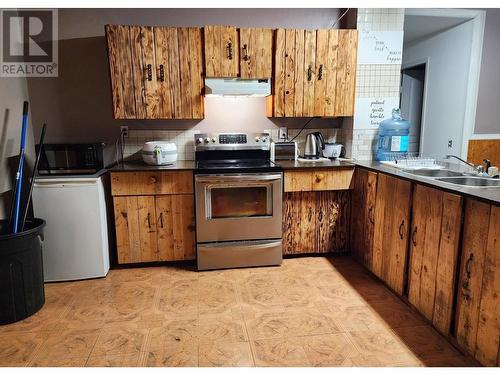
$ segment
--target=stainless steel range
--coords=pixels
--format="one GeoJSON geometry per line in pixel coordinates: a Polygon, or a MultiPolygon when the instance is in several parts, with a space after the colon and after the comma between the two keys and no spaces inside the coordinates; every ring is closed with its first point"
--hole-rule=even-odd
{"type": "Polygon", "coordinates": [[[270,161],[270,139],[268,134],[224,133],[222,134],[199,134],[195,136],[195,156],[197,164],[195,175],[197,258],[199,270],[253,266],[279,265],[282,261],[282,169],[270,161]]]}

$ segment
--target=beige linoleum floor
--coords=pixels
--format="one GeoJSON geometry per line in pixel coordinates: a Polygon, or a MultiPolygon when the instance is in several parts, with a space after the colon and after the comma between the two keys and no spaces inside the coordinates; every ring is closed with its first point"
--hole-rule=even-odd
{"type": "Polygon", "coordinates": [[[285,260],[281,267],[202,272],[176,267],[158,267],[114,270],[104,279],[46,285],[46,304],[38,313],[24,321],[0,327],[0,365],[5,366],[464,366],[472,364],[382,285],[349,258],[310,257],[285,260]]]}

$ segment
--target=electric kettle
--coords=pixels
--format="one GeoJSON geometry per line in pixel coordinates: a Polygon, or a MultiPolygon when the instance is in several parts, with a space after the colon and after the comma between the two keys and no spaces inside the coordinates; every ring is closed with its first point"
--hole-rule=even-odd
{"type": "Polygon", "coordinates": [[[319,159],[322,155],[322,151],[325,147],[325,144],[323,136],[320,132],[316,132],[312,133],[308,133],[306,137],[304,156],[305,159],[319,159]]]}

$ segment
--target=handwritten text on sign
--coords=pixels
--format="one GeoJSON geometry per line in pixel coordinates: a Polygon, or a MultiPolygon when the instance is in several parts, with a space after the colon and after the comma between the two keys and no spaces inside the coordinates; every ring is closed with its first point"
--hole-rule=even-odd
{"type": "Polygon", "coordinates": [[[358,64],[401,64],[402,60],[403,32],[401,31],[378,31],[362,30],[359,35],[358,52],[358,64]]]}
{"type": "Polygon", "coordinates": [[[359,129],[377,129],[381,121],[391,117],[393,108],[399,107],[399,97],[387,97],[385,98],[356,98],[354,121],[354,128],[359,129]]]}

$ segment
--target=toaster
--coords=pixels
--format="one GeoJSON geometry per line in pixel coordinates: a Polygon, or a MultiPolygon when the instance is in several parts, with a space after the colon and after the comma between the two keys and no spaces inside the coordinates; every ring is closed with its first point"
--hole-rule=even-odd
{"type": "Polygon", "coordinates": [[[298,148],[296,142],[283,141],[281,142],[275,142],[271,143],[271,161],[278,160],[296,160],[298,156],[298,148]]]}
{"type": "Polygon", "coordinates": [[[170,164],[174,163],[177,159],[177,149],[175,144],[170,142],[154,141],[144,143],[142,150],[142,157],[144,162],[151,165],[161,165],[170,164]]]}

